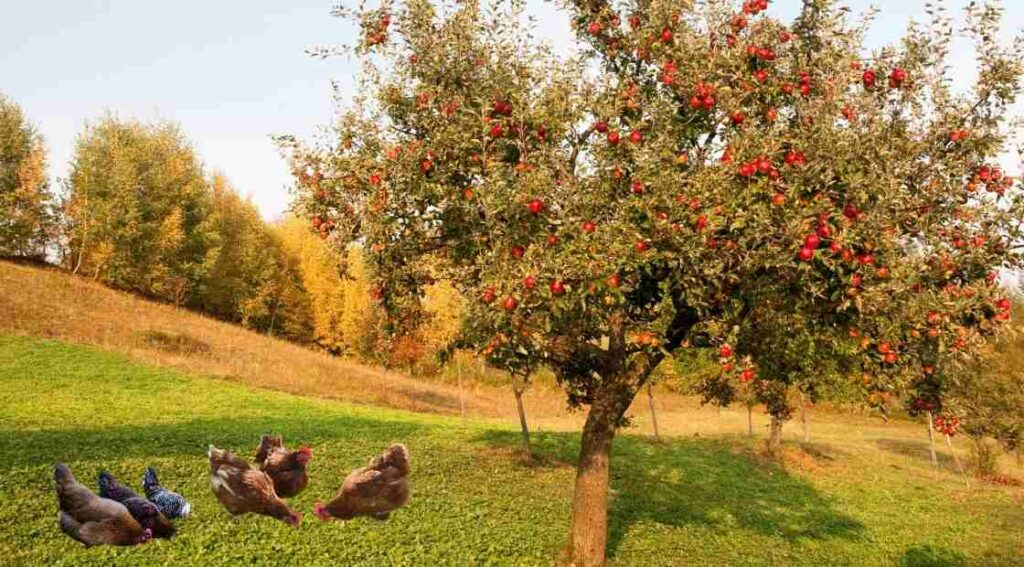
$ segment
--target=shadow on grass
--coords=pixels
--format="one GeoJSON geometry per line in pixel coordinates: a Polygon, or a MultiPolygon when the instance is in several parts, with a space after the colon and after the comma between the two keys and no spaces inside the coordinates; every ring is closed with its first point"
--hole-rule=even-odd
{"type": "Polygon", "coordinates": [[[330,414],[314,416],[275,415],[218,419],[202,419],[155,425],[125,425],[95,429],[25,430],[0,430],[0,455],[6,455],[0,462],[0,471],[23,467],[47,466],[57,462],[98,461],[118,461],[129,458],[185,458],[205,461],[209,443],[251,459],[262,433],[280,433],[291,446],[305,443],[315,448],[318,444],[349,441],[354,443],[402,441],[427,426],[413,422],[395,421],[330,414]]]}
{"type": "MultiPolygon", "coordinates": [[[[915,458],[927,463],[930,459],[928,443],[924,441],[917,441],[897,439],[878,439],[876,443],[878,447],[886,451],[896,454],[915,458]]],[[[959,474],[959,470],[956,466],[953,457],[946,453],[941,452],[937,444],[937,457],[939,466],[941,469],[959,474]]]]}
{"type": "MultiPolygon", "coordinates": [[[[801,539],[859,538],[865,527],[854,519],[833,509],[832,504],[808,483],[777,468],[760,466],[747,456],[733,452],[721,441],[702,439],[681,439],[656,443],[634,436],[621,436],[615,439],[611,473],[612,497],[610,506],[608,554],[612,557],[633,525],[647,521],[677,528],[692,525],[720,526],[724,529],[740,528],[793,541],[801,539]]],[[[533,447],[542,463],[575,463],[578,449],[578,435],[565,433],[542,433],[532,436],[533,447]]],[[[515,432],[490,430],[484,433],[481,440],[501,448],[516,446],[520,436],[515,432]]]]}
{"type": "Polygon", "coordinates": [[[899,567],[958,567],[965,566],[967,562],[964,556],[957,552],[947,549],[928,545],[910,548],[905,552],[898,563],[899,567]]]}

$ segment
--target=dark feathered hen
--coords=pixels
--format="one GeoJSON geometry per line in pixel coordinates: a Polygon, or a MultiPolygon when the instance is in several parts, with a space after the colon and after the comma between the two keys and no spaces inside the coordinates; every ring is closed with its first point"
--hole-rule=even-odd
{"type": "Polygon", "coordinates": [[[312,451],[309,447],[304,445],[295,451],[289,451],[284,446],[280,436],[263,435],[256,453],[255,460],[259,465],[261,470],[268,474],[273,481],[276,493],[281,497],[291,497],[300,493],[308,485],[307,466],[312,457],[312,451]]]}
{"type": "Polygon", "coordinates": [[[156,471],[152,467],[148,467],[145,472],[143,483],[143,488],[147,499],[154,504],[164,516],[171,519],[188,516],[191,510],[191,505],[180,495],[163,487],[159,482],[156,471]]]}
{"type": "Polygon", "coordinates": [[[153,532],[142,527],[131,515],[125,506],[115,501],[98,496],[77,481],[68,467],[62,463],[55,466],[54,477],[59,507],[58,519],[62,531],[71,537],[87,546],[104,545],[116,545],[125,546],[143,543],[151,538],[153,532]]]}
{"type": "Polygon", "coordinates": [[[276,494],[272,480],[266,473],[251,468],[247,462],[230,452],[222,450],[210,445],[208,453],[210,463],[211,485],[215,494],[222,505],[233,515],[252,513],[272,516],[296,527],[301,521],[301,515],[287,506],[276,494]]]}
{"type": "Polygon", "coordinates": [[[101,497],[111,499],[124,505],[135,520],[144,528],[150,529],[154,537],[169,538],[174,536],[176,530],[173,524],[159,510],[156,505],[144,498],[139,496],[132,490],[126,486],[119,484],[114,476],[106,471],[102,471],[98,478],[98,483],[101,497]]]}
{"type": "Polygon", "coordinates": [[[409,470],[409,452],[403,444],[393,444],[380,455],[371,460],[367,466],[354,470],[346,477],[340,490],[336,497],[325,505],[317,502],[314,508],[315,514],[324,521],[331,518],[350,519],[359,516],[370,516],[380,520],[386,519],[392,511],[404,505],[409,500],[410,490],[408,478],[409,470]]]}

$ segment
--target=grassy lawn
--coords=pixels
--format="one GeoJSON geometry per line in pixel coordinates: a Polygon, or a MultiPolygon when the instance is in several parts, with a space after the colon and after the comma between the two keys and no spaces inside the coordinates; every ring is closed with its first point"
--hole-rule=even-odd
{"type": "MultiPolygon", "coordinates": [[[[577,435],[545,432],[534,439],[540,462],[528,466],[512,455],[519,433],[497,423],[415,414],[261,390],[139,363],[89,347],[0,335],[0,556],[15,563],[49,565],[269,564],[328,565],[553,564],[567,532],[577,435]],[[84,548],[58,531],[51,465],[66,461],[80,479],[91,483],[103,468],[136,485],[145,466],[156,466],[165,484],[185,494],[193,503],[193,516],[179,523],[179,537],[134,548],[84,548]],[[308,515],[298,530],[264,517],[231,518],[216,502],[208,486],[205,448],[209,442],[250,455],[261,432],[280,432],[288,442],[307,442],[314,448],[310,487],[292,503],[308,515]],[[412,451],[414,493],[410,504],[386,521],[317,522],[309,512],[314,501],[332,496],[344,474],[393,441],[404,441],[412,451]]],[[[616,440],[609,558],[621,565],[1020,565],[1024,560],[1024,499],[1020,489],[971,486],[944,471],[934,480],[925,467],[907,466],[898,441],[856,453],[841,445],[810,445],[786,468],[760,462],[747,439],[739,436],[681,438],[658,444],[628,433],[616,440]]]]}

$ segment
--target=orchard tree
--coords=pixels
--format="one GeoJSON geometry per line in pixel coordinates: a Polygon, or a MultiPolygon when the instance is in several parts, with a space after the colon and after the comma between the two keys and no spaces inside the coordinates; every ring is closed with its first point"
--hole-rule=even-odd
{"type": "MultiPolygon", "coordinates": [[[[929,421],[929,430],[934,429],[949,436],[962,432],[972,440],[977,473],[984,478],[997,473],[994,441],[1010,452],[1016,452],[1019,463],[1021,442],[1024,438],[1024,357],[1021,350],[1021,328],[1018,322],[1012,332],[988,339],[973,356],[967,357],[953,351],[937,360],[929,360],[922,377],[913,383],[914,391],[908,402],[908,410],[912,415],[924,413],[929,421]]],[[[1008,297],[1000,305],[1011,306],[1015,303],[1008,297]]]]}
{"type": "Polygon", "coordinates": [[[361,240],[369,249],[377,282],[373,294],[390,318],[386,331],[399,337],[421,322],[421,291],[436,275],[450,280],[470,302],[464,314],[478,330],[478,348],[500,339],[521,347],[531,364],[552,368],[571,406],[588,406],[577,469],[569,552],[572,563],[597,566],[606,555],[610,446],[631,402],[661,361],[684,344],[722,349],[768,296],[786,317],[794,314],[819,332],[848,338],[853,329],[869,340],[860,363],[882,386],[897,387],[900,367],[917,361],[902,355],[910,325],[886,316],[906,300],[951,286],[971,292],[948,296],[948,309],[967,321],[986,322],[997,290],[985,277],[993,268],[1019,264],[1020,186],[993,166],[1006,140],[1006,112],[1019,89],[1021,41],[1010,49],[993,43],[999,14],[989,7],[971,13],[971,33],[979,43],[980,77],[972,92],[957,94],[945,62],[951,36],[941,15],[928,29],[913,27],[901,44],[863,57],[863,28],[850,26],[831,0],[808,0],[792,27],[765,15],[767,1],[609,3],[599,0],[566,3],[581,51],[559,59],[523,26],[522,3],[437,5],[424,0],[338,10],[358,23],[362,39],[354,48],[365,69],[352,107],[335,122],[336,140],[309,145],[284,136],[300,190],[298,206],[335,243],[361,240]],[[985,240],[980,248],[957,248],[955,234],[985,240]],[[927,263],[945,255],[953,267],[941,271],[927,263]]]}
{"type": "Polygon", "coordinates": [[[46,176],[46,154],[42,138],[24,116],[19,106],[0,93],[0,256],[44,257],[47,245],[53,236],[54,220],[48,180],[46,176]]]}
{"type": "Polygon", "coordinates": [[[777,456],[781,449],[783,424],[791,418],[796,404],[800,407],[807,442],[806,405],[825,399],[837,399],[834,393],[851,372],[857,359],[855,347],[836,329],[823,327],[818,319],[804,317],[802,313],[781,303],[783,299],[772,292],[770,296],[747,298],[750,307],[734,330],[730,342],[719,347],[721,369],[718,374],[701,382],[700,389],[705,400],[725,406],[737,401],[745,404],[749,413],[753,405],[763,404],[771,419],[767,447],[769,454],[777,456]]]}

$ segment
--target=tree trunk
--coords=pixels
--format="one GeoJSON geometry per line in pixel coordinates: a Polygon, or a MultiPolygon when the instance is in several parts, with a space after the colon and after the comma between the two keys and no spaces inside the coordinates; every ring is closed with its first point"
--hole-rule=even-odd
{"type": "Polygon", "coordinates": [[[273,338],[276,321],[277,312],[280,306],[280,299],[279,297],[275,299],[271,313],[271,317],[268,329],[267,335],[273,338]]]}
{"type": "Polygon", "coordinates": [[[608,492],[609,486],[609,465],[612,441],[614,437],[616,420],[599,407],[592,407],[583,430],[575,486],[571,533],[571,564],[580,567],[594,567],[604,564],[607,537],[608,492]]]}
{"type": "Polygon", "coordinates": [[[456,360],[456,371],[459,394],[460,410],[462,419],[466,419],[465,399],[465,395],[463,386],[462,365],[461,361],[456,360]]]}
{"type": "Polygon", "coordinates": [[[655,440],[660,442],[660,435],[657,418],[652,385],[648,383],[647,390],[648,398],[655,440]]]}
{"type": "Polygon", "coordinates": [[[754,406],[747,405],[748,436],[753,437],[754,433],[753,429],[752,414],[752,407],[754,406]]]}
{"type": "Polygon", "coordinates": [[[801,394],[801,413],[800,417],[802,425],[803,435],[803,440],[804,444],[809,443],[809,426],[806,407],[807,407],[807,403],[805,398],[803,394],[801,394]]]}
{"type": "Polygon", "coordinates": [[[782,436],[783,420],[773,415],[771,416],[770,429],[770,433],[768,443],[768,454],[775,457],[780,456],[782,444],[782,436]]]}
{"type": "Polygon", "coordinates": [[[934,435],[933,418],[932,414],[929,410],[926,414],[928,426],[929,449],[932,466],[937,469],[939,465],[935,446],[934,435]]]}
{"type": "Polygon", "coordinates": [[[527,455],[532,455],[532,451],[528,426],[525,412],[522,400],[522,395],[525,389],[525,383],[519,385],[513,373],[512,382],[512,386],[515,397],[521,428],[522,447],[527,455]]]}

